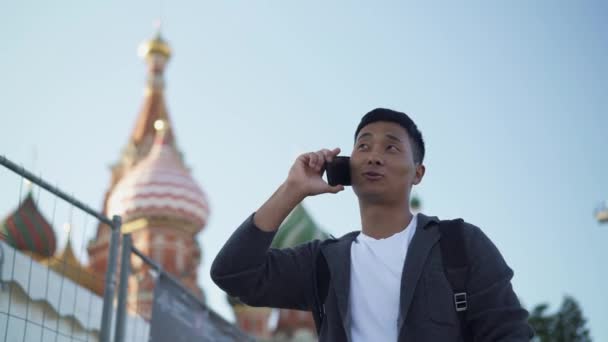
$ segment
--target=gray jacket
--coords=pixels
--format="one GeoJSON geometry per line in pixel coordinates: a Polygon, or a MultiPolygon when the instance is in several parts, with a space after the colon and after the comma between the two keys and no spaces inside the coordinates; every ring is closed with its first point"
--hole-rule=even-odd
{"type": "MultiPolygon", "coordinates": [[[[350,334],[349,294],[350,286],[350,247],[359,232],[352,232],[338,239],[317,240],[287,249],[269,249],[275,233],[265,232],[254,226],[252,214],[231,236],[213,262],[211,273],[212,280],[230,295],[237,297],[247,305],[305,310],[324,313],[319,332],[319,341],[351,341],[350,334]],[[328,284],[319,292],[319,264],[328,270],[328,284]]],[[[411,242],[402,274],[400,304],[400,313],[398,321],[399,341],[425,341],[462,342],[458,317],[454,307],[453,291],[444,273],[439,242],[438,218],[419,214],[417,230],[411,242]]],[[[528,312],[522,308],[511,286],[512,271],[507,265],[498,250],[479,228],[465,223],[464,236],[470,268],[469,281],[467,285],[468,305],[466,319],[475,341],[529,341],[534,334],[527,322],[528,312]]]]}

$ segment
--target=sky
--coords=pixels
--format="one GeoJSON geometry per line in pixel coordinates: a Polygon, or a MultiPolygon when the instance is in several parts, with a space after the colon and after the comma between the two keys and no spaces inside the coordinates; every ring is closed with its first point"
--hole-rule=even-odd
{"type": "MultiPolygon", "coordinates": [[[[515,272],[513,286],[527,309],[547,301],[552,313],[567,294],[580,302],[594,341],[608,341],[608,225],[598,224],[593,210],[608,197],[608,134],[608,63],[608,3],[599,1],[392,2],[334,1],[283,2],[279,1],[156,2],[140,1],[68,2],[5,1],[0,1],[0,153],[99,210],[110,178],[109,166],[117,161],[134,125],[143,97],[146,64],[135,54],[139,43],[153,36],[155,19],[162,20],[162,32],[174,51],[166,72],[166,97],[177,142],[192,173],[210,199],[211,217],[199,238],[204,252],[199,279],[210,306],[229,320],[235,319],[222,292],[210,281],[209,268],[214,257],[235,228],[273,193],[299,153],[337,146],[350,155],[354,131],[363,113],[380,106],[407,112],[416,121],[427,143],[426,176],[414,192],[421,197],[424,213],[446,219],[460,217],[478,226],[491,238],[515,272]]],[[[349,189],[339,194],[307,198],[303,203],[323,229],[336,236],[361,228],[356,196],[349,189]]],[[[95,221],[40,192],[39,204],[54,222],[61,245],[66,244],[63,223],[70,221],[77,254],[86,262],[85,243],[94,233],[95,221]]],[[[18,177],[0,168],[0,213],[9,213],[25,192],[18,177]]]]}

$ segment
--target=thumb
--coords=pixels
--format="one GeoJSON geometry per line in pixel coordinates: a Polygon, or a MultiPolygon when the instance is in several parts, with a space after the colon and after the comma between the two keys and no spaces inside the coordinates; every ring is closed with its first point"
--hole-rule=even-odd
{"type": "Polygon", "coordinates": [[[328,186],[327,191],[328,193],[332,193],[335,194],[344,190],[345,189],[343,185],[337,185],[335,186],[328,186]]]}

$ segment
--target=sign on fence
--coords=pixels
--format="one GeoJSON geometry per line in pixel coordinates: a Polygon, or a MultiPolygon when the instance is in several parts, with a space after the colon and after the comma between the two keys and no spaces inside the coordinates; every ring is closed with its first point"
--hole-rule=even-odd
{"type": "Polygon", "coordinates": [[[163,342],[170,341],[174,342],[209,341],[219,342],[226,341],[242,341],[250,339],[239,330],[209,310],[200,302],[194,299],[177,284],[161,272],[157,280],[154,292],[154,300],[151,323],[150,342],[163,342]]]}

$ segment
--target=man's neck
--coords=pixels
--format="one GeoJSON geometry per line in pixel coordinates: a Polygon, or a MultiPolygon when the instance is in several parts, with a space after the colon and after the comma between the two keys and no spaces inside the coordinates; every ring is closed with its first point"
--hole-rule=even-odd
{"type": "Polygon", "coordinates": [[[377,239],[381,239],[389,237],[404,230],[408,226],[411,221],[413,216],[410,210],[409,205],[405,204],[388,205],[386,204],[368,204],[359,202],[362,228],[362,232],[366,235],[377,239]]]}

